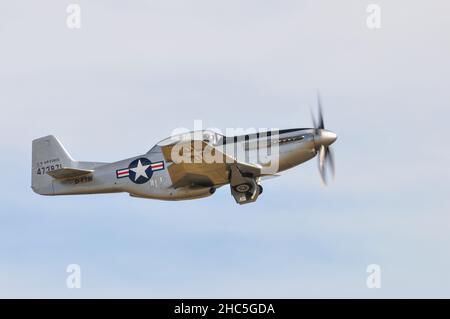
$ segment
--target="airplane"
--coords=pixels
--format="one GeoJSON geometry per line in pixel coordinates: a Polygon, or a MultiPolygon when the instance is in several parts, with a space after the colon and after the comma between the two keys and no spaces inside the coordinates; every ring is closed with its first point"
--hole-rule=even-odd
{"type": "Polygon", "coordinates": [[[303,163],[318,155],[318,166],[322,181],[326,186],[329,169],[334,178],[334,156],[330,146],[338,138],[335,133],[325,129],[320,98],[318,96],[318,121],[313,118],[314,128],[299,128],[276,130],[236,136],[225,136],[212,130],[201,130],[172,136],[159,142],[145,154],[111,163],[78,161],[73,159],[55,136],[51,135],[32,140],[32,190],[41,195],[67,195],[113,193],[125,192],[134,197],[165,200],[180,200],[195,199],[210,196],[220,187],[229,184],[232,196],[239,205],[254,202],[263,191],[261,180],[276,177],[278,173],[303,163]],[[242,150],[241,156],[236,156],[236,149],[242,150]],[[259,156],[261,153],[271,156],[259,156]]]}

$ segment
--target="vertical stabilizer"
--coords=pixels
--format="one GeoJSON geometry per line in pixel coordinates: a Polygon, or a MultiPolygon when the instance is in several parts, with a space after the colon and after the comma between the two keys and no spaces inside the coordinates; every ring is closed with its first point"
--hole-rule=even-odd
{"type": "Polygon", "coordinates": [[[34,192],[43,195],[54,195],[53,184],[53,178],[47,173],[49,172],[67,167],[74,167],[74,161],[56,137],[51,135],[33,140],[32,145],[32,188],[34,192]]]}

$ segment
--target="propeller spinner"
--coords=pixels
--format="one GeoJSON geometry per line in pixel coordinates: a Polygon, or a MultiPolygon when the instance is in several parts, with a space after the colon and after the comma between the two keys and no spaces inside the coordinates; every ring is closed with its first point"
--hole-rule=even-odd
{"type": "Polygon", "coordinates": [[[335,171],[334,158],[334,154],[330,146],[337,139],[337,135],[333,132],[329,131],[325,129],[323,116],[322,105],[320,94],[318,94],[318,120],[316,120],[312,113],[312,118],[315,131],[314,142],[316,146],[316,150],[318,151],[318,165],[321,178],[324,185],[327,185],[328,175],[328,171],[331,175],[334,179],[335,171]]]}

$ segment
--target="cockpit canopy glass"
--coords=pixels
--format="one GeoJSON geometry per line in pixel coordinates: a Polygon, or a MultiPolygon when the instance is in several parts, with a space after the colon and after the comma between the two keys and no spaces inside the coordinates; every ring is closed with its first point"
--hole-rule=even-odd
{"type": "Polygon", "coordinates": [[[197,131],[188,132],[171,136],[157,143],[157,146],[163,146],[172,145],[180,142],[197,140],[201,140],[209,144],[213,145],[217,145],[221,143],[224,136],[218,133],[211,130],[203,130],[197,131]]]}

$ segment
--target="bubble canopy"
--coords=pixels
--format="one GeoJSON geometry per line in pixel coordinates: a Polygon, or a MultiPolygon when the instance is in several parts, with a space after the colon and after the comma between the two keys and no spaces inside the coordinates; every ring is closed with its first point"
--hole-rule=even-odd
{"type": "Polygon", "coordinates": [[[187,132],[171,136],[157,143],[156,146],[163,147],[163,146],[172,145],[181,142],[185,141],[200,140],[204,141],[209,144],[216,145],[221,143],[224,136],[223,135],[211,130],[201,130],[199,131],[195,131],[187,132]]]}

